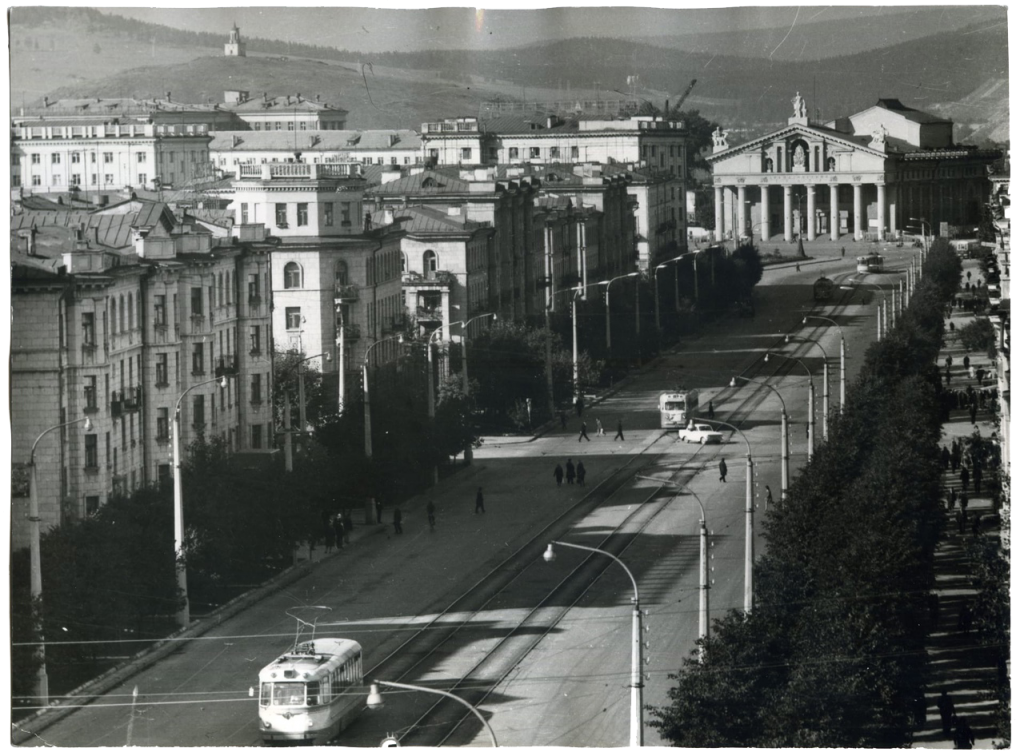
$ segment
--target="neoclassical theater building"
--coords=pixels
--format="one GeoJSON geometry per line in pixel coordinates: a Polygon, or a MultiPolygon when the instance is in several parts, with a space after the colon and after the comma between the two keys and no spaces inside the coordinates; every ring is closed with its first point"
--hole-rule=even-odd
{"type": "Polygon", "coordinates": [[[880,99],[872,108],[823,124],[811,124],[803,98],[797,92],[788,126],[731,148],[720,129],[714,133],[713,153],[708,159],[713,168],[716,240],[748,237],[766,242],[780,233],[787,242],[802,234],[809,242],[826,234],[831,240],[892,238],[905,231],[921,232],[921,219],[928,234],[939,234],[942,221],[952,225],[978,224],[989,190],[988,168],[1001,153],[953,143],[953,122],[905,106],[897,99],[880,99]]]}

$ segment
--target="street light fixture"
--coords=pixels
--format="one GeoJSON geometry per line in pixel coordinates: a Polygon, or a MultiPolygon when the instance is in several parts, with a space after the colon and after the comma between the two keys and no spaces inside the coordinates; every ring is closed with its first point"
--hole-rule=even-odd
{"type": "MultiPolygon", "coordinates": [[[[658,283],[657,274],[659,270],[673,263],[677,263],[687,255],[683,254],[655,266],[653,278],[655,299],[655,314],[656,328],[660,345],[661,331],[660,306],[660,291],[658,287],[658,283]]],[[[678,271],[675,277],[675,308],[678,313],[679,305],[678,271]]]]}
{"type": "Polygon", "coordinates": [[[403,334],[397,334],[377,341],[371,344],[366,350],[364,355],[363,366],[364,418],[364,449],[367,459],[372,458],[372,444],[371,419],[369,369],[368,369],[370,353],[378,345],[391,340],[396,340],[401,344],[403,340],[403,334]]]}
{"type": "Polygon", "coordinates": [[[798,339],[790,334],[786,334],[785,341],[787,344],[795,341],[799,341],[813,344],[822,352],[823,358],[823,418],[822,422],[823,428],[823,440],[827,442],[828,438],[828,419],[830,407],[830,386],[829,365],[827,353],[817,340],[812,338],[798,339]]]}
{"type": "Polygon", "coordinates": [[[815,404],[814,406],[815,395],[814,386],[811,371],[803,361],[796,357],[784,354],[771,352],[767,352],[763,360],[768,364],[770,356],[774,356],[795,361],[807,372],[808,384],[808,463],[813,456],[815,428],[815,404]]]}
{"type": "Polygon", "coordinates": [[[181,473],[180,444],[180,432],[181,418],[180,405],[185,396],[192,391],[204,385],[217,382],[221,389],[227,387],[227,375],[194,384],[181,393],[174,407],[172,444],[174,496],[174,534],[177,584],[183,603],[176,613],[176,619],[179,626],[185,629],[190,623],[190,613],[188,596],[186,568],[183,557],[184,537],[183,506],[183,495],[181,473]]]}
{"type": "Polygon", "coordinates": [[[379,686],[384,686],[394,688],[434,694],[450,698],[460,703],[470,710],[483,724],[487,731],[491,741],[492,747],[498,748],[497,740],[489,722],[484,718],[480,711],[464,699],[447,691],[403,683],[379,680],[375,680],[370,687],[370,691],[367,697],[366,704],[369,709],[379,709],[384,705],[383,698],[379,691],[379,686]]]}
{"type": "MultiPolygon", "coordinates": [[[[612,278],[613,279],[598,282],[593,285],[604,285],[606,288],[605,294],[606,314],[606,349],[611,350],[611,329],[610,306],[610,288],[611,284],[618,280],[638,276],[639,272],[634,272],[612,278]]],[[[639,299],[637,296],[636,307],[636,330],[638,336],[639,334],[639,299]]]]}
{"type": "Polygon", "coordinates": [[[807,324],[808,319],[823,320],[828,322],[839,330],[841,339],[840,344],[840,412],[843,412],[845,408],[845,394],[846,380],[845,357],[845,337],[842,328],[832,319],[824,316],[812,315],[809,314],[804,316],[803,323],[807,324]]]}
{"type": "Polygon", "coordinates": [[[925,236],[924,241],[924,246],[926,251],[928,247],[928,237],[931,233],[932,226],[931,226],[930,222],[923,218],[918,218],[912,217],[908,220],[918,222],[922,224],[922,235],[925,231],[926,226],[928,230],[928,235],[925,236]]]}
{"type": "Polygon", "coordinates": [[[543,554],[544,561],[551,562],[556,558],[553,546],[558,545],[601,554],[610,558],[620,565],[629,577],[633,587],[632,638],[631,695],[630,747],[643,747],[643,738],[642,663],[642,622],[638,588],[633,575],[623,562],[613,554],[605,550],[559,541],[551,541],[543,554]]]}
{"type": "Polygon", "coordinates": [[[729,387],[737,388],[737,380],[761,386],[767,388],[776,394],[782,405],[781,458],[781,500],[786,500],[788,496],[789,468],[788,414],[784,400],[780,392],[768,383],[758,381],[742,376],[735,376],[730,381],[729,387]]]}
{"type": "MultiPolygon", "coordinates": [[[[293,451],[290,394],[285,387],[284,394],[284,422],[285,444],[285,468],[288,473],[293,472],[293,451]]],[[[325,362],[330,362],[332,358],[329,352],[319,354],[304,358],[298,361],[281,375],[282,383],[286,376],[296,370],[306,362],[323,356],[325,362]]],[[[305,418],[305,404],[304,377],[300,375],[299,380],[300,427],[303,433],[306,427],[305,418]]]]}
{"type": "Polygon", "coordinates": [[[39,511],[37,472],[34,454],[43,437],[53,431],[80,423],[84,423],[84,432],[89,433],[92,429],[91,418],[85,417],[47,428],[38,436],[31,447],[29,463],[30,473],[29,487],[30,495],[30,507],[28,517],[30,524],[30,594],[32,601],[32,622],[33,638],[37,644],[34,656],[38,662],[35,680],[33,684],[33,698],[43,708],[49,704],[48,689],[48,678],[46,670],[43,619],[40,527],[41,517],[39,511]]]}
{"type": "MultiPolygon", "coordinates": [[[[876,306],[876,341],[880,341],[886,330],[887,320],[885,291],[877,284],[864,280],[857,283],[872,286],[881,293],[880,304],[876,306]]],[[[839,289],[851,291],[855,291],[857,287],[849,285],[841,285],[839,289]]]]}
{"type": "Polygon", "coordinates": [[[469,332],[468,327],[472,322],[481,318],[488,317],[493,320],[497,320],[497,313],[485,313],[463,321],[459,321],[451,325],[461,324],[463,328],[463,336],[461,344],[462,348],[462,375],[463,393],[468,396],[469,392],[468,359],[467,343],[469,332]]]}

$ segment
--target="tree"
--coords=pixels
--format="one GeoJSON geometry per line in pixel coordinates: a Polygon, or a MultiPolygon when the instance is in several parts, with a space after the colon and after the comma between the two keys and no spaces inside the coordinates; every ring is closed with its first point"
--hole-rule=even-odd
{"type": "Polygon", "coordinates": [[[990,358],[996,358],[996,336],[993,324],[987,318],[976,318],[966,325],[960,328],[958,332],[962,345],[970,352],[983,352],[990,358]]]}

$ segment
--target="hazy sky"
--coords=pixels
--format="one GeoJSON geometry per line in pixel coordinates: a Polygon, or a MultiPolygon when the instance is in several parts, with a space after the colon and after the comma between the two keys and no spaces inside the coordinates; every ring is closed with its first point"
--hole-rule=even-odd
{"type": "Polygon", "coordinates": [[[795,24],[906,11],[916,6],[752,6],[736,8],[688,8],[678,3],[673,8],[611,7],[559,7],[521,11],[464,8],[402,9],[372,9],[364,7],[273,7],[170,8],[102,7],[98,10],[184,29],[199,31],[222,30],[237,22],[245,35],[331,46],[360,51],[412,50],[430,48],[481,48],[515,46],[562,37],[680,34],[766,27],[786,27],[795,24]]]}

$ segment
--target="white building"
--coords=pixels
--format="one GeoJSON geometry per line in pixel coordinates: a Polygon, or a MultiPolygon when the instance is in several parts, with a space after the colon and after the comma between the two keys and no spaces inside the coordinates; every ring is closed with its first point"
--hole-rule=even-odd
{"type": "Polygon", "coordinates": [[[255,131],[344,131],[348,111],[320,101],[320,95],[316,95],[314,99],[304,98],[300,92],[271,98],[265,93],[259,98],[251,99],[248,91],[226,91],[224,108],[235,114],[255,131]]]}
{"type": "Polygon", "coordinates": [[[210,157],[215,167],[237,175],[237,166],[279,162],[320,163],[359,163],[365,165],[415,165],[421,160],[421,141],[419,135],[413,130],[323,131],[301,130],[297,131],[226,131],[215,133],[210,144],[210,157]]]}

